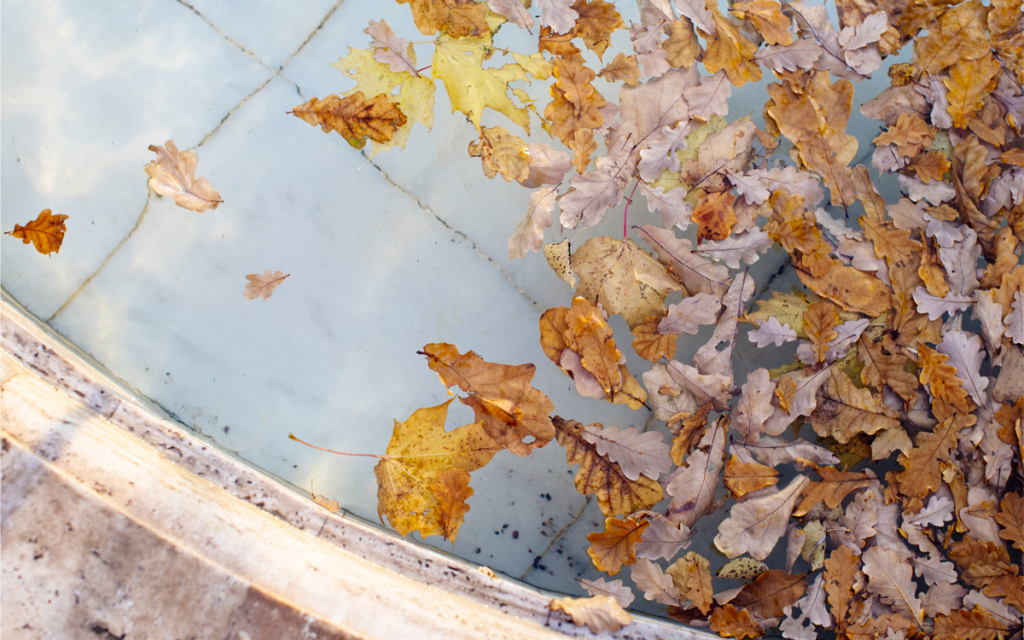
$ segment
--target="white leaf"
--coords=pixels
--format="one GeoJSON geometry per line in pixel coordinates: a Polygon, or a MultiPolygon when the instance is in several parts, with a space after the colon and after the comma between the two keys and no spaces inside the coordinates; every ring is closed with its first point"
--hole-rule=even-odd
{"type": "Polygon", "coordinates": [[[858,73],[866,77],[882,66],[882,61],[881,56],[876,47],[868,47],[860,49],[843,51],[843,57],[848,65],[858,73]]]}
{"type": "Polygon", "coordinates": [[[738,173],[731,171],[727,171],[727,175],[731,183],[736,186],[738,194],[744,197],[748,204],[760,204],[767,200],[770,196],[771,192],[759,178],[751,172],[745,173],[738,173]]]}
{"type": "Polygon", "coordinates": [[[802,369],[782,376],[792,378],[796,385],[796,390],[792,399],[788,413],[777,406],[771,418],[765,423],[765,432],[775,436],[780,435],[794,421],[799,417],[808,416],[813,412],[817,405],[816,395],[817,391],[828,379],[829,368],[824,368],[816,372],[812,369],[802,369]]]}
{"type": "Polygon", "coordinates": [[[1005,335],[1010,338],[1015,344],[1024,344],[1024,300],[1022,300],[1022,294],[1019,290],[1014,293],[1013,303],[1011,305],[1011,309],[1004,320],[1006,327],[1005,335]]]}
{"type": "Polygon", "coordinates": [[[650,136],[648,147],[640,151],[641,160],[637,165],[640,171],[641,179],[648,182],[655,180],[667,169],[672,172],[677,172],[680,167],[679,159],[675,151],[686,148],[685,138],[688,132],[688,123],[680,122],[673,127],[665,126],[650,136]]]}
{"type": "Polygon", "coordinates": [[[501,15],[518,26],[529,31],[534,27],[534,19],[528,12],[520,0],[488,0],[488,7],[495,13],[501,15]]]}
{"type": "Polygon", "coordinates": [[[801,475],[793,479],[786,488],[774,494],[736,504],[731,508],[729,517],[720,524],[714,542],[717,548],[731,559],[748,552],[756,560],[765,560],[774,548],[776,543],[786,531],[786,527],[796,501],[809,481],[807,477],[801,475]]]}
{"type": "Polygon", "coordinates": [[[564,34],[570,31],[574,27],[579,15],[572,7],[574,0],[537,0],[536,4],[541,10],[540,22],[542,26],[549,26],[557,34],[564,34]]]}
{"type": "Polygon", "coordinates": [[[757,328],[748,332],[748,339],[752,342],[759,348],[763,348],[769,344],[774,344],[777,348],[786,343],[797,339],[797,333],[787,324],[781,324],[773,315],[766,320],[761,321],[757,328]]]}
{"type": "Polygon", "coordinates": [[[271,269],[266,269],[264,274],[250,274],[245,277],[249,281],[245,286],[243,292],[244,297],[250,301],[260,296],[265,300],[272,296],[274,290],[291,274],[285,274],[280,271],[271,272],[271,269]]]}
{"type": "Polygon", "coordinates": [[[639,433],[636,427],[629,427],[620,431],[617,426],[611,425],[602,429],[597,425],[586,425],[582,438],[594,445],[600,455],[618,464],[626,478],[636,481],[641,474],[656,481],[661,474],[668,472],[673,464],[669,454],[671,446],[663,441],[664,434],[658,431],[639,433]]]}
{"type": "Polygon", "coordinates": [[[704,0],[673,0],[676,9],[684,16],[691,20],[696,27],[701,30],[710,35],[714,35],[716,30],[712,15],[708,9],[704,0]]]}
{"type": "Polygon", "coordinates": [[[721,374],[728,377],[729,383],[727,388],[731,388],[733,379],[732,354],[738,332],[738,321],[746,315],[745,302],[751,298],[755,291],[754,279],[745,272],[738,275],[733,281],[722,300],[723,311],[720,315],[713,334],[706,344],[699,348],[692,358],[692,362],[702,374],[721,374]]]}
{"type": "Polygon", "coordinates": [[[699,85],[685,89],[684,96],[689,108],[689,114],[691,118],[704,122],[708,122],[713,114],[725,117],[728,113],[728,99],[731,95],[732,84],[723,71],[718,71],[714,75],[701,77],[699,85]]]}
{"type": "Polygon", "coordinates": [[[673,188],[666,192],[662,186],[654,188],[642,181],[638,184],[646,199],[649,212],[657,211],[661,217],[665,228],[669,229],[673,227],[685,231],[691,221],[693,206],[685,200],[687,193],[687,189],[680,187],[673,188]]]}
{"type": "Polygon", "coordinates": [[[526,215],[520,220],[514,233],[508,241],[508,252],[511,259],[523,258],[530,251],[538,251],[543,245],[544,229],[552,225],[552,219],[551,215],[557,202],[558,190],[557,186],[538,190],[531,194],[530,202],[526,215]]]}
{"type": "Polygon", "coordinates": [[[754,56],[754,61],[761,65],[772,69],[777,72],[790,71],[796,71],[800,69],[809,69],[813,67],[815,62],[821,57],[824,51],[817,43],[810,39],[799,38],[789,45],[767,45],[754,56]]]}
{"type": "Polygon", "coordinates": [[[746,264],[751,265],[759,261],[759,253],[765,253],[773,246],[774,242],[767,233],[755,226],[748,230],[737,234],[733,234],[722,240],[705,242],[693,252],[708,257],[716,262],[724,261],[727,266],[733,269],[739,268],[741,261],[746,264]]]}
{"type": "Polygon", "coordinates": [[[927,222],[925,233],[928,237],[934,238],[939,245],[946,248],[953,247],[955,243],[963,240],[964,236],[960,226],[951,222],[935,219],[925,213],[924,218],[927,222]]]}
{"type": "Polygon", "coordinates": [[[661,604],[678,606],[681,604],[679,592],[671,577],[665,574],[658,565],[645,558],[640,558],[631,567],[631,577],[634,582],[643,592],[646,600],[657,602],[661,604]]]}
{"type": "Polygon", "coordinates": [[[907,230],[922,230],[927,226],[927,222],[924,217],[925,213],[925,209],[923,204],[913,202],[907,198],[901,198],[898,203],[885,206],[888,214],[892,219],[896,228],[907,230]]]}
{"type": "Polygon", "coordinates": [[[678,468],[670,477],[664,490],[673,498],[669,504],[668,515],[673,520],[692,528],[697,520],[706,514],[713,505],[715,491],[719,483],[724,463],[724,450],[726,439],[726,431],[718,421],[713,426],[709,427],[697,447],[685,461],[686,465],[678,468]]]}
{"type": "Polygon", "coordinates": [[[630,25],[629,31],[638,63],[643,69],[644,75],[650,77],[659,77],[666,73],[671,67],[667,60],[668,52],[661,47],[661,39],[664,28],[664,22],[645,27],[634,23],[630,25]]]}
{"type": "MultiPolygon", "coordinates": [[[[979,289],[974,292],[975,303],[972,309],[972,317],[981,324],[981,333],[985,340],[990,355],[999,353],[1004,332],[1003,310],[1001,305],[995,301],[993,292],[979,289]]],[[[998,366],[1001,361],[1001,352],[998,357],[993,357],[993,366],[998,366]]],[[[1019,291],[1015,296],[1019,296],[1019,291]]]]}
{"type": "Polygon", "coordinates": [[[824,589],[824,574],[819,574],[802,598],[793,605],[788,605],[783,609],[787,617],[780,625],[784,637],[794,640],[816,640],[818,634],[814,629],[814,625],[827,628],[831,625],[832,621],[825,604],[826,593],[824,589]],[[800,609],[801,613],[798,617],[793,617],[792,612],[794,606],[800,609]],[[810,626],[804,626],[810,621],[810,626]]]}
{"type": "Polygon", "coordinates": [[[770,375],[767,369],[760,368],[748,373],[746,382],[742,387],[742,395],[737,405],[733,427],[739,431],[743,438],[743,443],[756,443],[760,440],[761,427],[774,411],[771,401],[776,385],[770,379],[770,375]]]}
{"type": "Polygon", "coordinates": [[[860,555],[862,547],[868,539],[876,535],[875,526],[878,520],[877,504],[873,490],[860,491],[847,507],[844,513],[840,516],[839,521],[849,535],[849,541],[842,536],[843,543],[851,549],[856,555],[860,555]]]}
{"type": "Polygon", "coordinates": [[[381,63],[388,64],[391,71],[396,72],[407,72],[414,76],[419,76],[416,68],[415,59],[409,55],[409,43],[407,39],[398,37],[385,20],[378,22],[371,20],[370,25],[364,32],[372,38],[371,46],[375,49],[373,55],[374,59],[381,63]]]}
{"type": "Polygon", "coordinates": [[[628,607],[634,601],[635,597],[630,588],[624,585],[623,580],[616,580],[609,582],[602,577],[595,581],[583,579],[579,579],[580,585],[584,587],[591,596],[606,596],[614,598],[622,608],[628,607]]]}
{"type": "Polygon", "coordinates": [[[877,546],[869,549],[863,554],[864,562],[862,570],[868,577],[868,591],[879,595],[885,603],[890,604],[897,612],[909,614],[912,620],[919,622],[925,617],[920,602],[916,595],[916,587],[912,579],[912,568],[908,563],[902,562],[897,554],[890,550],[877,546]]]}
{"type": "Polygon", "coordinates": [[[759,178],[769,190],[773,192],[780,189],[786,191],[790,196],[799,194],[803,196],[807,206],[813,206],[822,201],[824,197],[824,192],[818,180],[814,178],[807,172],[798,170],[792,166],[787,166],[783,169],[775,168],[769,170],[759,169],[747,171],[746,175],[759,178]]]}
{"type": "Polygon", "coordinates": [[[964,227],[962,231],[965,235],[963,241],[954,243],[953,247],[939,247],[938,254],[948,276],[947,281],[951,293],[963,296],[970,296],[979,285],[976,273],[976,266],[981,253],[981,247],[977,245],[977,233],[969,227],[964,227]]]}
{"type": "Polygon", "coordinates": [[[716,296],[706,293],[699,293],[669,306],[667,315],[660,322],[658,326],[658,333],[678,335],[685,333],[693,335],[697,333],[700,325],[715,324],[721,304],[716,296]]]}
{"type": "Polygon", "coordinates": [[[859,241],[865,241],[865,238],[861,232],[849,229],[843,222],[832,217],[824,208],[819,207],[814,210],[815,218],[821,227],[838,240],[843,239],[847,239],[859,241]]]}
{"type": "Polygon", "coordinates": [[[543,185],[557,185],[561,183],[565,174],[572,166],[572,159],[566,152],[554,149],[548,144],[530,143],[527,147],[527,152],[529,159],[530,174],[521,184],[526,187],[533,188],[543,185]]]}
{"type": "Polygon", "coordinates": [[[978,405],[985,405],[987,396],[985,391],[989,383],[989,378],[980,374],[980,367],[985,358],[985,354],[981,349],[981,339],[975,334],[962,331],[949,331],[944,337],[942,341],[936,348],[938,352],[949,356],[948,364],[956,368],[958,377],[964,382],[964,387],[978,405]]]}
{"type": "Polygon", "coordinates": [[[919,312],[927,314],[930,320],[939,319],[945,313],[951,314],[969,309],[973,302],[972,298],[964,296],[956,296],[951,293],[943,298],[931,295],[925,287],[920,286],[915,289],[913,296],[919,312]]]}
{"type": "Polygon", "coordinates": [[[844,27],[839,37],[839,43],[844,49],[851,50],[862,48],[879,41],[884,33],[889,29],[888,15],[883,11],[878,11],[864,18],[859,25],[844,27]]]}
{"type": "Polygon", "coordinates": [[[663,363],[657,363],[641,376],[648,391],[648,399],[654,406],[655,415],[661,420],[668,420],[677,413],[694,413],[698,408],[697,400],[692,393],[677,383],[668,372],[667,366],[663,363]]]}
{"type": "Polygon", "coordinates": [[[956,192],[952,185],[941,180],[932,180],[927,184],[916,177],[898,174],[901,189],[908,193],[910,199],[915,202],[925,199],[934,206],[955,198],[956,192]]]}
{"type": "Polygon", "coordinates": [[[845,355],[850,347],[860,336],[870,323],[870,319],[864,318],[865,319],[852,320],[843,323],[834,328],[838,335],[827,343],[827,348],[826,358],[828,362],[832,362],[845,355]]]}
{"type": "Polygon", "coordinates": [[[592,633],[607,631],[615,632],[631,622],[632,618],[619,604],[616,599],[608,596],[598,596],[589,598],[565,598],[552,600],[548,606],[553,610],[561,610],[571,617],[574,623],[579,626],[586,625],[592,633]]]}
{"type": "Polygon", "coordinates": [[[681,281],[687,292],[694,294],[700,292],[711,293],[719,297],[724,296],[729,286],[729,269],[723,266],[717,265],[694,253],[690,239],[679,239],[672,230],[661,229],[645,224],[639,230],[639,235],[655,249],[661,262],[672,267],[672,271],[681,281]]]}
{"type": "Polygon", "coordinates": [[[932,108],[930,116],[931,123],[941,129],[947,129],[953,126],[952,118],[947,109],[949,105],[946,88],[941,79],[929,73],[927,79],[923,82],[913,84],[916,91],[926,98],[932,108]]]}
{"type": "Polygon", "coordinates": [[[558,200],[562,211],[560,219],[563,226],[574,229],[582,222],[594,227],[609,208],[618,204],[622,199],[627,182],[632,174],[635,161],[629,149],[622,143],[609,150],[609,155],[597,158],[595,171],[571,177],[569,181],[571,189],[558,200]]]}
{"type": "Polygon", "coordinates": [[[737,444],[732,445],[732,451],[739,456],[741,449],[755,456],[761,463],[774,467],[780,464],[795,464],[802,469],[804,465],[798,463],[798,459],[804,459],[819,465],[829,465],[838,463],[838,458],[829,450],[823,447],[809,443],[801,439],[790,441],[768,436],[761,436],[757,443],[737,444]]]}
{"type": "Polygon", "coordinates": [[[683,549],[689,546],[695,533],[687,526],[659,514],[652,519],[649,526],[643,531],[641,540],[636,546],[636,554],[638,558],[647,558],[653,560],[661,558],[671,560],[683,549]]]}
{"type": "Polygon", "coordinates": [[[719,405],[725,405],[730,397],[729,391],[732,385],[732,377],[721,374],[711,374],[707,375],[701,374],[699,370],[691,366],[672,360],[667,365],[669,373],[675,381],[693,393],[701,405],[714,401],[719,405]]]}

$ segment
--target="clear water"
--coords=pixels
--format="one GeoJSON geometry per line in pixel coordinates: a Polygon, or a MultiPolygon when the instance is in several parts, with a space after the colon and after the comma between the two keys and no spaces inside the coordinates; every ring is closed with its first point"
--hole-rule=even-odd
{"type": "MultiPolygon", "coordinates": [[[[344,510],[377,521],[373,460],[332,456],[287,440],[289,431],[325,448],[383,454],[396,420],[449,397],[417,351],[430,342],[450,342],[494,362],[538,364],[534,385],[554,399],[557,414],[580,421],[665,429],[647,413],[580,398],[539,347],[537,321],[544,309],[570,304],[572,291],[555,278],[539,254],[511,262],[506,242],[526,208],[530,191],[500,179],[488,180],[466,150],[476,132],[438,90],[433,132],[416,126],[408,146],[373,158],[285,113],[310,98],[345,91],[354,85],[329,65],[354,47],[366,48],[368,20],[384,18],[402,36],[421,40],[405,5],[367,0],[252,1],[248,2],[148,0],[132,3],[60,0],[2,0],[2,227],[5,232],[48,208],[70,216],[61,253],[47,258],[9,237],[2,240],[2,286],[29,310],[187,425],[243,459],[299,488],[338,500],[344,510]],[[143,166],[155,157],[146,147],[170,139],[199,155],[199,169],[226,200],[216,211],[193,213],[149,192],[143,166]],[[243,299],[245,275],[269,268],[293,274],[268,301],[243,299]]],[[[553,444],[523,459],[504,451],[474,476],[471,509],[454,545],[433,537],[426,543],[540,587],[582,596],[576,578],[599,578],[586,553],[586,534],[604,528],[600,510],[575,491],[563,449],[553,444]]],[[[792,360],[792,350],[758,351],[741,337],[737,349],[737,380],[751,369],[792,360]]],[[[751,114],[760,125],[765,81],[733,92],[731,118],[751,114]]],[[[708,517],[692,547],[718,566],[725,561],[710,546],[719,518],[708,517]]],[[[566,233],[578,246],[588,237],[620,233],[621,205],[595,229],[566,233]]],[[[773,250],[752,270],[761,291],[784,263],[784,254],[773,250]]],[[[850,128],[865,149],[879,129],[855,110],[850,128]]],[[[494,44],[529,52],[526,33],[512,28],[501,30],[494,44]]],[[[712,332],[707,326],[699,336],[680,339],[677,359],[685,362],[712,332]]],[[[857,86],[855,100],[871,98],[887,84],[884,74],[857,86]]],[[[629,211],[630,224],[660,223],[639,200],[629,211]]],[[[472,421],[471,411],[455,404],[449,417],[449,429],[472,421]]],[[[630,47],[626,31],[618,31],[604,60],[630,47]]],[[[503,116],[488,111],[483,124],[511,127],[503,116]]],[[[771,285],[785,291],[796,281],[784,272],[771,285]]],[[[638,20],[635,5],[619,3],[625,21],[638,20]]],[[[534,118],[532,141],[549,142],[534,118]]],[[[625,324],[612,318],[620,341],[628,342],[625,324]]],[[[647,370],[627,347],[632,372],[647,370]]],[[[598,88],[611,100],[616,91],[599,80],[598,88]]],[[[634,605],[654,613],[664,608],[641,601],[634,605]]],[[[431,46],[419,46],[420,60],[430,60],[431,46]]],[[[535,97],[547,96],[545,85],[528,88],[535,97]]],[[[564,236],[556,227],[545,234],[549,242],[564,236]]]]}

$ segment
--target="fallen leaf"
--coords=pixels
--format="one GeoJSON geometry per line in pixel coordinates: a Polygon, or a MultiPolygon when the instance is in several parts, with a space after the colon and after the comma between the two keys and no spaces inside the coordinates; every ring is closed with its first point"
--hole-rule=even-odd
{"type": "Polygon", "coordinates": [[[1024,498],[1018,493],[1007,493],[1001,504],[1001,511],[993,517],[1001,526],[1000,537],[1012,543],[1013,547],[1018,550],[1024,550],[1024,498]]]}
{"type": "Polygon", "coordinates": [[[29,222],[24,226],[15,223],[14,230],[4,233],[22,240],[24,244],[32,244],[38,252],[47,255],[51,253],[59,253],[66,231],[65,222],[69,216],[62,214],[52,215],[51,209],[44,209],[35,220],[29,222]]]}
{"type": "Polygon", "coordinates": [[[544,117],[553,123],[549,131],[553,135],[558,137],[568,145],[574,139],[575,131],[600,127],[605,120],[599,110],[607,102],[591,83],[597,75],[592,70],[585,66],[583,58],[577,54],[570,57],[559,57],[555,59],[554,74],[558,81],[550,87],[550,92],[554,100],[545,107],[544,117]]]}
{"type": "Polygon", "coordinates": [[[734,497],[738,498],[768,486],[775,485],[778,481],[778,471],[770,467],[756,463],[743,463],[734,455],[726,463],[724,473],[722,477],[726,487],[731,491],[734,497]]]}
{"type": "Polygon", "coordinates": [[[587,538],[591,545],[587,550],[598,570],[603,571],[612,576],[617,574],[622,565],[630,565],[636,561],[635,546],[640,540],[644,530],[649,526],[649,522],[639,522],[632,519],[622,520],[614,518],[607,518],[605,522],[605,532],[590,533],[587,538]]]}
{"type": "Polygon", "coordinates": [[[264,274],[250,274],[245,277],[248,281],[243,291],[243,295],[246,299],[251,300],[261,297],[265,300],[272,296],[274,289],[283,282],[291,274],[285,274],[280,271],[271,272],[271,269],[266,269],[264,274]]]}
{"type": "Polygon", "coordinates": [[[860,558],[846,546],[841,546],[831,552],[825,563],[825,583],[824,588],[828,596],[828,603],[840,629],[846,627],[852,604],[857,594],[864,588],[865,578],[860,569],[860,558]]]}
{"type": "Polygon", "coordinates": [[[500,173],[506,182],[516,181],[523,182],[530,176],[530,157],[527,151],[527,145],[522,139],[510,134],[507,130],[501,127],[481,127],[480,132],[480,139],[470,143],[468,151],[471,157],[481,157],[485,174],[489,179],[500,173]]]}
{"type": "Polygon", "coordinates": [[[840,506],[845,497],[855,490],[869,486],[873,480],[875,476],[862,473],[843,472],[831,467],[815,467],[815,471],[822,477],[822,481],[809,481],[803,491],[803,498],[801,502],[793,512],[794,517],[804,516],[820,502],[824,502],[827,508],[835,508],[840,506]]]}
{"type": "Polygon", "coordinates": [[[592,596],[608,596],[614,598],[622,608],[628,607],[634,601],[635,597],[629,587],[625,586],[621,580],[607,581],[602,577],[595,581],[580,579],[578,581],[588,592],[592,596]]]}
{"type": "Polygon", "coordinates": [[[880,596],[884,602],[891,605],[895,611],[910,615],[912,619],[921,622],[924,618],[924,612],[921,607],[921,603],[916,594],[916,587],[912,579],[913,570],[910,565],[902,561],[893,551],[876,546],[869,549],[863,554],[863,570],[868,578],[867,590],[880,596]]]}
{"type": "Polygon", "coordinates": [[[899,412],[885,406],[867,389],[858,389],[851,379],[838,366],[834,365],[830,369],[829,378],[819,390],[817,405],[809,420],[817,433],[823,437],[831,437],[842,443],[848,443],[857,433],[872,435],[880,431],[900,428],[899,412]]]}
{"type": "Polygon", "coordinates": [[[173,141],[168,139],[164,147],[150,145],[149,150],[157,153],[157,159],[144,167],[146,173],[150,176],[149,187],[158,194],[171,197],[178,206],[198,212],[214,209],[222,202],[220,195],[213,189],[206,178],[196,179],[195,174],[198,160],[192,151],[179,152],[173,141]]]}
{"type": "Polygon", "coordinates": [[[784,608],[796,602],[805,593],[807,582],[803,574],[791,575],[776,569],[771,569],[761,574],[753,583],[747,585],[732,601],[735,606],[746,609],[763,619],[781,617],[784,613],[784,608]]]}
{"type": "Polygon", "coordinates": [[[711,32],[706,32],[698,25],[707,41],[704,62],[707,71],[712,74],[723,69],[733,84],[740,88],[749,81],[759,81],[763,73],[753,58],[757,51],[757,45],[746,38],[740,32],[740,28],[721,13],[716,5],[708,3],[707,8],[711,13],[715,29],[711,32]]]}
{"type": "Polygon", "coordinates": [[[370,25],[364,32],[372,37],[373,56],[375,60],[388,65],[392,72],[406,72],[414,76],[419,76],[416,66],[416,58],[414,49],[407,39],[398,37],[385,20],[378,22],[371,20],[370,25]]]}
{"type": "Polygon", "coordinates": [[[438,523],[445,539],[454,541],[467,512],[471,509],[465,501],[473,495],[474,490],[469,487],[470,475],[466,470],[459,468],[453,468],[442,471],[437,477],[437,482],[430,486],[438,501],[437,513],[438,523]]]}
{"type": "Polygon", "coordinates": [[[367,138],[380,142],[390,141],[396,130],[406,124],[407,120],[397,104],[389,101],[386,94],[379,94],[368,100],[360,90],[346,97],[342,98],[332,94],[322,101],[315,97],[303,104],[294,107],[290,113],[313,126],[320,126],[325,133],[336,131],[353,147],[359,149],[364,148],[367,138]]]}
{"type": "Polygon", "coordinates": [[[669,454],[670,446],[663,441],[663,434],[657,431],[638,432],[635,426],[620,430],[614,425],[602,429],[595,425],[586,425],[582,438],[596,446],[598,454],[618,464],[624,475],[630,480],[637,480],[641,474],[655,480],[661,475],[668,472],[672,464],[669,454]]]}
{"type": "MultiPolygon", "coordinates": [[[[524,70],[517,64],[507,64],[500,68],[482,68],[485,54],[489,55],[492,50],[490,36],[453,38],[449,35],[442,35],[436,40],[431,72],[434,79],[440,79],[446,88],[453,111],[461,111],[478,128],[485,107],[500,112],[529,133],[529,114],[527,109],[516,107],[508,95],[508,82],[526,79],[524,70]]],[[[476,4],[486,13],[486,4],[476,4]]]]}
{"type": "Polygon", "coordinates": [[[729,236],[732,227],[738,220],[732,207],[735,199],[731,192],[713,193],[708,195],[707,199],[695,208],[691,216],[692,220],[700,225],[698,232],[698,242],[708,239],[713,240],[723,240],[729,236]]]}
{"type": "Polygon", "coordinates": [[[627,57],[624,53],[621,52],[616,55],[614,59],[600,71],[597,75],[611,82],[623,81],[630,86],[636,86],[640,83],[641,73],[637,63],[637,57],[632,55],[627,57]]]}
{"type": "Polygon", "coordinates": [[[488,0],[488,7],[495,13],[501,15],[518,26],[529,31],[534,27],[534,19],[529,13],[520,0],[488,0]]]}
{"type": "Polygon", "coordinates": [[[720,568],[716,573],[716,577],[720,578],[746,580],[754,580],[761,574],[768,570],[768,566],[762,562],[748,558],[742,557],[731,560],[720,568]]]}
{"type": "Polygon", "coordinates": [[[798,476],[784,489],[773,494],[748,500],[734,505],[731,509],[729,517],[720,524],[714,542],[717,548],[732,559],[747,552],[756,560],[764,560],[770,554],[779,538],[785,533],[789,518],[797,499],[806,487],[809,481],[806,476],[798,476]]]}
{"type": "Polygon", "coordinates": [[[544,245],[544,229],[552,225],[552,213],[557,203],[558,187],[541,188],[532,194],[526,214],[518,224],[514,233],[509,239],[508,248],[510,259],[524,258],[530,250],[536,251],[543,246],[549,263],[558,274],[557,264],[563,264],[564,269],[559,277],[575,287],[575,277],[569,268],[568,241],[563,245],[544,245]],[[565,246],[565,255],[561,257],[561,263],[555,249],[550,250],[555,255],[549,256],[549,248],[558,246],[565,246]]]}
{"type": "Polygon", "coordinates": [[[572,618],[573,622],[578,626],[586,625],[592,633],[599,633],[603,631],[616,632],[632,621],[631,617],[612,596],[597,596],[589,598],[572,598],[568,597],[552,600],[549,604],[550,609],[563,611],[572,618]]]}
{"type": "Polygon", "coordinates": [[[941,640],[949,639],[992,640],[1003,637],[1007,627],[996,619],[987,611],[977,607],[972,610],[962,609],[952,612],[948,615],[935,616],[935,625],[932,637],[941,640]]]}
{"type": "Polygon", "coordinates": [[[430,35],[442,31],[455,38],[466,36],[475,36],[489,32],[485,18],[487,14],[487,5],[473,0],[398,0],[399,4],[410,4],[415,23],[421,34],[430,35]]]}
{"type": "Polygon", "coordinates": [[[738,610],[731,604],[726,604],[715,609],[710,618],[710,626],[712,630],[718,633],[723,637],[733,637],[739,640],[746,638],[757,638],[763,635],[764,631],[754,620],[748,610],[742,608],[738,610]]]}

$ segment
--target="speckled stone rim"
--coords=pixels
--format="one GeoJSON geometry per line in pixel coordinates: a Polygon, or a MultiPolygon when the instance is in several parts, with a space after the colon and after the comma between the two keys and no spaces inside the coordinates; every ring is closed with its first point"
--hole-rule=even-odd
{"type": "MultiPolygon", "coordinates": [[[[382,576],[398,574],[412,582],[404,588],[423,591],[408,597],[423,600],[419,610],[405,610],[404,616],[424,616],[425,627],[437,628],[436,611],[430,602],[453,597],[467,601],[467,610],[480,624],[467,626],[464,620],[444,630],[442,638],[508,637],[542,638],[553,632],[572,637],[601,637],[642,640],[654,639],[683,640],[717,637],[698,630],[684,628],[642,615],[634,615],[634,621],[616,633],[593,634],[548,607],[552,596],[456,557],[422,546],[346,514],[333,514],[292,489],[214,447],[165,415],[156,405],[107,372],[75,346],[34,317],[4,291],[0,307],[0,347],[7,356],[67,398],[102,417],[115,431],[104,435],[143,443],[149,450],[199,482],[212,483],[228,497],[256,507],[250,517],[273,520],[273,526],[287,526],[358,559],[382,576]]],[[[271,595],[289,603],[302,594],[287,592],[287,580],[271,595]]],[[[370,637],[356,621],[350,621],[352,637],[370,637]]],[[[365,616],[387,615],[386,602],[365,616]]],[[[220,508],[220,504],[202,504],[193,508],[220,508]]],[[[50,461],[59,466],[63,457],[50,461]]],[[[259,577],[242,575],[243,580],[259,577]]],[[[75,446],[73,437],[66,446],[75,446]]]]}

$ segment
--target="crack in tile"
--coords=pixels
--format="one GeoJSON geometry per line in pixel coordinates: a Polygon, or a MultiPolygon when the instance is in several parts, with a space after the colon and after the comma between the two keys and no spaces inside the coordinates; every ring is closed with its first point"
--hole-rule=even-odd
{"type": "Polygon", "coordinates": [[[48,324],[66,309],[84,289],[106,266],[118,252],[128,241],[140,227],[146,215],[152,196],[152,192],[148,190],[147,200],[133,227],[129,232],[107,256],[99,267],[85,280],[57,310],[43,322],[48,324]]]}
{"type": "Polygon", "coordinates": [[[427,204],[392,179],[384,169],[370,159],[364,149],[361,153],[368,163],[378,171],[386,182],[397,189],[423,210],[431,215],[446,229],[456,235],[469,244],[470,248],[478,255],[499,271],[513,289],[524,297],[537,309],[541,309],[541,305],[517,284],[509,271],[479,248],[477,244],[463,232],[455,228],[440,216],[427,204]]]}
{"type": "Polygon", "coordinates": [[[575,517],[556,534],[549,545],[540,555],[536,556],[530,567],[521,575],[519,579],[525,581],[532,571],[539,563],[569,531],[578,521],[582,519],[587,508],[591,503],[593,496],[587,494],[586,499],[575,517]]]}
{"type": "Polygon", "coordinates": [[[279,71],[283,70],[304,48],[322,29],[345,0],[338,0],[334,6],[328,11],[320,22],[310,33],[300,46],[291,54],[281,66],[279,71]]]}

